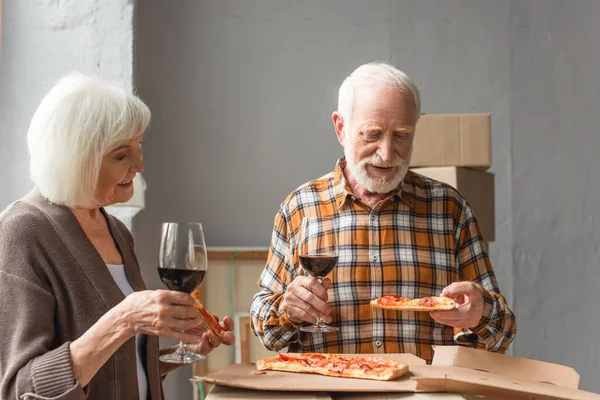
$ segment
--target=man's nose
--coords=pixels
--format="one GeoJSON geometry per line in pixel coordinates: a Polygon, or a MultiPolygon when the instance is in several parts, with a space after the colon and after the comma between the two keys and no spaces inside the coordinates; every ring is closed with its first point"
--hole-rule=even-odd
{"type": "Polygon", "coordinates": [[[382,160],[386,163],[390,163],[393,161],[394,157],[394,152],[393,145],[389,139],[383,139],[379,145],[377,153],[382,160]]]}

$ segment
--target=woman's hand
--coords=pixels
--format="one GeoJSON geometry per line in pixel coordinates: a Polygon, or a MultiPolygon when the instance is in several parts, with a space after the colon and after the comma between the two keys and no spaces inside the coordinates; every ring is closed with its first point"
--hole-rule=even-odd
{"type": "Polygon", "coordinates": [[[232,332],[234,328],[233,320],[229,316],[225,316],[220,324],[225,331],[223,337],[221,338],[213,332],[203,327],[198,327],[192,330],[188,331],[188,333],[199,334],[201,335],[201,343],[188,346],[191,351],[198,354],[207,354],[222,344],[233,345],[235,341],[235,337],[232,332]]]}
{"type": "Polygon", "coordinates": [[[190,344],[203,344],[204,334],[193,333],[194,328],[198,327],[203,322],[194,308],[194,300],[189,294],[175,291],[163,290],[148,290],[132,293],[115,307],[118,315],[117,324],[121,322],[124,327],[129,330],[130,335],[145,334],[167,337],[190,344]]]}

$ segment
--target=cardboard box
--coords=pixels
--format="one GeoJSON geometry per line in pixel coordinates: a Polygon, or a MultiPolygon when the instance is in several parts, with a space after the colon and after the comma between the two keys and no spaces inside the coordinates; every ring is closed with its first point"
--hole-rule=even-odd
{"type": "Polygon", "coordinates": [[[216,386],[210,392],[205,400],[232,400],[236,399],[249,400],[277,399],[296,400],[363,400],[367,398],[371,400],[477,400],[501,400],[487,397],[475,396],[451,393],[395,393],[391,394],[381,393],[369,393],[366,398],[364,393],[320,393],[298,392],[270,392],[266,394],[262,391],[234,388],[220,386],[216,386]]]}
{"type": "Polygon", "coordinates": [[[411,168],[412,171],[438,181],[446,183],[458,190],[468,201],[471,206],[478,221],[485,241],[487,242],[495,240],[495,230],[494,175],[485,171],[467,168],[453,167],[435,167],[433,168],[411,168]]]}
{"type": "Polygon", "coordinates": [[[508,356],[498,353],[486,352],[482,358],[482,351],[456,346],[434,346],[434,359],[432,365],[441,366],[458,366],[464,368],[498,374],[509,378],[520,379],[577,389],[579,385],[580,378],[576,371],[569,367],[513,356],[508,356]]]}
{"type": "Polygon", "coordinates": [[[490,114],[422,114],[417,124],[414,140],[414,147],[410,166],[417,167],[457,166],[487,169],[491,166],[491,119],[490,114]]]}
{"type": "Polygon", "coordinates": [[[475,396],[486,399],[555,399],[600,400],[600,395],[577,390],[579,376],[571,368],[532,360],[455,346],[437,346],[432,365],[425,365],[424,360],[405,354],[388,354],[387,357],[405,361],[409,366],[409,373],[405,376],[392,381],[383,382],[357,379],[347,379],[310,374],[304,374],[270,371],[263,375],[256,375],[254,364],[235,364],[211,375],[194,379],[218,385],[206,400],[238,398],[255,399],[279,399],[284,398],[321,400],[325,399],[346,400],[371,399],[391,400],[406,399],[471,399],[475,396]]]}

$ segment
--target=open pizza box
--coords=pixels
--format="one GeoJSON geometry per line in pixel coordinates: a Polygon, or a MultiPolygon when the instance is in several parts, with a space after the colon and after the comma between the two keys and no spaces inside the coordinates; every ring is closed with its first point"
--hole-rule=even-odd
{"type": "Polygon", "coordinates": [[[580,400],[593,399],[600,400],[600,395],[578,390],[579,376],[573,369],[559,365],[456,346],[436,346],[432,365],[426,365],[425,361],[411,354],[388,354],[384,356],[409,364],[409,373],[405,376],[392,381],[374,381],[361,379],[329,377],[320,375],[271,371],[257,376],[254,364],[235,364],[205,377],[193,377],[192,381],[200,381],[215,385],[206,400],[245,399],[352,400],[364,399],[387,400],[408,399],[412,400],[431,399],[449,400],[462,399],[575,399],[580,400]]]}

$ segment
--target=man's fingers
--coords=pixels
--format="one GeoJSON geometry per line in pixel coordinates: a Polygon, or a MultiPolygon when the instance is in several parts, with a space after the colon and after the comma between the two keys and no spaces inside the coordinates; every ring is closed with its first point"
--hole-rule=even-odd
{"type": "Polygon", "coordinates": [[[480,315],[477,315],[469,305],[464,305],[450,311],[438,311],[430,312],[430,317],[437,322],[445,325],[462,328],[470,328],[476,326],[480,319],[480,315]]]}
{"type": "MultiPolygon", "coordinates": [[[[294,294],[297,296],[298,302],[298,307],[302,303],[307,306],[319,313],[327,315],[331,312],[331,310],[327,303],[323,301],[311,292],[307,290],[301,290],[294,294]]],[[[303,306],[302,308],[306,311],[309,311],[309,309],[303,306]]]]}
{"type": "Polygon", "coordinates": [[[432,319],[441,324],[452,326],[461,326],[467,320],[468,316],[461,314],[457,315],[454,311],[445,311],[441,312],[431,312],[430,315],[432,319]]]}
{"type": "Polygon", "coordinates": [[[303,281],[303,285],[307,290],[311,292],[320,299],[327,302],[328,298],[327,289],[320,283],[316,279],[311,277],[306,277],[309,278],[303,281]]]}
{"type": "Polygon", "coordinates": [[[285,311],[290,319],[295,322],[305,322],[314,323],[320,314],[327,324],[331,319],[330,314],[331,310],[327,303],[328,297],[326,289],[332,285],[330,279],[326,279],[319,283],[314,277],[306,276],[298,276],[290,285],[285,295],[285,299],[281,305],[283,311],[285,311]]]}
{"type": "Polygon", "coordinates": [[[477,288],[472,282],[464,281],[462,282],[455,282],[444,288],[441,294],[444,297],[456,298],[461,295],[465,295],[469,296],[474,294],[476,292],[477,288]]]}
{"type": "MultiPolygon", "coordinates": [[[[327,312],[321,311],[317,308],[316,308],[314,304],[309,301],[304,301],[304,299],[298,298],[300,299],[295,299],[291,298],[291,304],[295,307],[304,311],[316,320],[320,312],[327,314],[331,311],[326,309],[327,312]]],[[[314,301],[314,295],[312,300],[314,301]]],[[[323,303],[325,306],[327,304],[323,303]]],[[[311,322],[310,320],[306,322],[311,322]]]]}
{"type": "Polygon", "coordinates": [[[430,316],[438,322],[442,320],[446,321],[463,319],[466,313],[462,312],[461,312],[457,309],[453,310],[447,311],[436,311],[430,312],[430,316]]]}
{"type": "Polygon", "coordinates": [[[311,307],[311,312],[307,311],[302,308],[294,306],[290,306],[287,312],[288,316],[294,320],[299,321],[313,323],[317,321],[317,315],[315,311],[311,307]]]}

